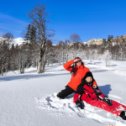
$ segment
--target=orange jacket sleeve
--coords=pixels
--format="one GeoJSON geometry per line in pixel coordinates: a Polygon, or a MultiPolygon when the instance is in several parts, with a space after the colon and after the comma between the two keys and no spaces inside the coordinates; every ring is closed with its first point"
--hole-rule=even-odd
{"type": "Polygon", "coordinates": [[[71,71],[72,69],[71,65],[74,63],[74,60],[70,60],[63,65],[66,70],[71,71]]]}

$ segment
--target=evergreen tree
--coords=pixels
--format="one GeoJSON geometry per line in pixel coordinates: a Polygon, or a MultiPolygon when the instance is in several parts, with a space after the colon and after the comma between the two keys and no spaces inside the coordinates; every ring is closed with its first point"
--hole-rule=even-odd
{"type": "Polygon", "coordinates": [[[27,33],[26,31],[25,39],[27,42],[34,43],[36,42],[36,28],[33,26],[35,25],[29,24],[27,28],[27,33]]]}

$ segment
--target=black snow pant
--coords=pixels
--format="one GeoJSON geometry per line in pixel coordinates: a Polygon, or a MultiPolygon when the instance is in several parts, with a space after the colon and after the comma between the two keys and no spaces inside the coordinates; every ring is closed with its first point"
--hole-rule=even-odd
{"type": "Polygon", "coordinates": [[[57,97],[61,98],[62,99],[66,98],[69,94],[70,95],[75,92],[73,89],[68,86],[66,86],[65,89],[60,91],[57,95],[57,97]]]}

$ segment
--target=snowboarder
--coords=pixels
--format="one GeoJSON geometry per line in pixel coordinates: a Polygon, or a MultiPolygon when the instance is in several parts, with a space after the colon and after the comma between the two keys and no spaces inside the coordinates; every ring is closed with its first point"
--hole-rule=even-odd
{"type": "Polygon", "coordinates": [[[87,72],[85,76],[83,78],[77,89],[77,90],[74,96],[74,101],[77,105],[79,107],[83,109],[84,106],[82,100],[84,100],[88,102],[91,100],[97,99],[101,100],[105,102],[110,106],[112,105],[112,103],[110,99],[105,95],[104,95],[100,89],[99,88],[91,72],[87,72]]]}
{"type": "Polygon", "coordinates": [[[121,117],[122,119],[126,120],[126,106],[120,103],[113,100],[111,100],[105,95],[104,95],[97,85],[96,81],[95,81],[93,76],[91,72],[87,72],[85,76],[83,78],[81,82],[77,88],[76,93],[74,95],[74,103],[78,106],[76,107],[81,107],[79,108],[84,109],[84,104],[83,100],[84,101],[92,105],[93,106],[97,106],[95,107],[101,108],[116,115],[121,117]]]}

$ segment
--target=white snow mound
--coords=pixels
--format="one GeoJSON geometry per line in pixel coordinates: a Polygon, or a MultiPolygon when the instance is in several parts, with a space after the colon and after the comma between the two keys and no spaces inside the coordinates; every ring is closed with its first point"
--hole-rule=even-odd
{"type": "Polygon", "coordinates": [[[56,93],[53,94],[46,97],[43,97],[39,99],[40,98],[35,98],[36,104],[37,104],[37,108],[41,109],[39,110],[52,111],[54,113],[63,114],[65,117],[65,115],[74,116],[79,116],[81,118],[88,118],[98,121],[98,122],[104,124],[102,123],[106,124],[115,125],[125,126],[126,124],[124,120],[123,120],[119,117],[113,115],[103,110],[92,106],[86,103],[83,104],[85,104],[85,108],[83,109],[77,108],[77,107],[73,102],[73,98],[63,99],[62,100],[57,97],[56,94],[56,93]]]}

